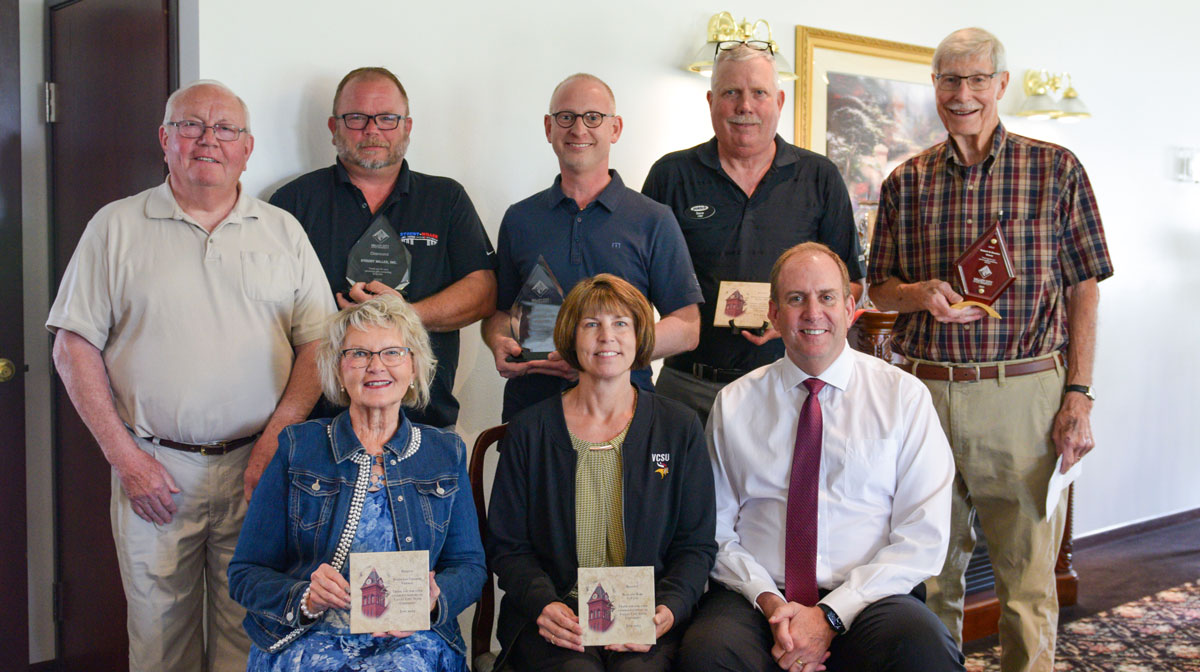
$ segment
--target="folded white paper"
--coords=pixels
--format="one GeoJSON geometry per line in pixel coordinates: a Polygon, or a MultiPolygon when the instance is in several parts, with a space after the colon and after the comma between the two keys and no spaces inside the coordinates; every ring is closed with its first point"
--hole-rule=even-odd
{"type": "Polygon", "coordinates": [[[1060,473],[1063,459],[1060,455],[1056,463],[1048,485],[1045,520],[1049,521],[1065,491],[1078,477],[1081,472],[1082,460],[1078,460],[1065,474],[1060,473]]]}

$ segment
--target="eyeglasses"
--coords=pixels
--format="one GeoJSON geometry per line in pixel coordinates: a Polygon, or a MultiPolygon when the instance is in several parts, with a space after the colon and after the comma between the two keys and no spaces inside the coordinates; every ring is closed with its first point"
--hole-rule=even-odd
{"type": "Polygon", "coordinates": [[[945,91],[957,91],[960,87],[961,82],[965,80],[969,89],[979,91],[987,89],[991,85],[991,80],[997,76],[999,72],[982,73],[963,76],[950,74],[941,74],[935,75],[938,90],[945,91]]]}
{"type": "Polygon", "coordinates": [[[716,52],[727,51],[734,49],[742,45],[758,51],[773,51],[772,43],[770,41],[756,40],[726,40],[717,42],[716,52]]]}
{"type": "Polygon", "coordinates": [[[390,347],[377,352],[359,348],[345,349],[341,351],[341,357],[346,360],[349,366],[356,369],[367,367],[374,356],[378,354],[383,366],[396,366],[400,364],[407,358],[411,356],[411,348],[405,347],[390,347]]]}
{"type": "Polygon", "coordinates": [[[335,118],[339,118],[348,129],[355,130],[361,130],[365,129],[369,121],[374,121],[376,128],[380,130],[395,130],[401,122],[409,117],[401,114],[386,113],[371,115],[360,113],[349,113],[341,115],[335,115],[335,118]]]}
{"type": "Polygon", "coordinates": [[[617,116],[614,114],[606,114],[595,111],[589,111],[582,113],[577,113],[566,111],[550,113],[559,127],[565,128],[569,128],[573,127],[577,118],[582,118],[584,125],[589,128],[597,128],[602,124],[605,118],[617,116]]]}
{"type": "Polygon", "coordinates": [[[211,128],[216,139],[223,142],[231,142],[237,140],[242,132],[246,132],[246,128],[240,128],[227,124],[206,125],[201,122],[192,120],[168,121],[163,125],[175,127],[179,135],[185,138],[194,139],[202,137],[207,129],[211,128]]]}

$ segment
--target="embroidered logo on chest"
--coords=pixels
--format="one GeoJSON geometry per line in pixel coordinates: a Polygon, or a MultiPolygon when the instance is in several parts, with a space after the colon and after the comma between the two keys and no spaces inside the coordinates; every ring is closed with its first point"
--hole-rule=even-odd
{"type": "Polygon", "coordinates": [[[651,462],[658,467],[654,472],[660,475],[660,479],[665,479],[665,476],[670,472],[667,464],[670,460],[670,453],[653,453],[650,457],[651,462]]]}
{"type": "Polygon", "coordinates": [[[437,234],[425,232],[401,232],[399,235],[401,241],[408,245],[424,244],[425,246],[430,247],[437,245],[440,239],[437,234]]]}

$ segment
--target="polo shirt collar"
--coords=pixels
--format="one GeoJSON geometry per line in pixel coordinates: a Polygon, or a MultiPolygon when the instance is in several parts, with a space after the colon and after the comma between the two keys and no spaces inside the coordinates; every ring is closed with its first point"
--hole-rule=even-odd
{"type": "MultiPolygon", "coordinates": [[[[776,149],[772,164],[776,168],[792,164],[799,160],[799,153],[794,146],[784,140],[780,135],[776,134],[774,141],[776,149]]],[[[717,139],[715,136],[699,147],[698,156],[701,163],[714,170],[721,171],[717,139]]]]}
{"type": "MultiPolygon", "coordinates": [[[[615,169],[609,169],[610,182],[600,193],[594,202],[598,203],[610,212],[616,211],[625,188],[624,183],[615,169]]],[[[570,197],[566,196],[561,187],[562,179],[559,173],[548,191],[546,204],[549,210],[559,206],[564,201],[575,202],[570,197]]]]}
{"type": "MultiPolygon", "coordinates": [[[[332,420],[331,449],[335,462],[340,463],[359,453],[366,452],[354,431],[348,411],[343,411],[332,420]]],[[[400,416],[400,422],[395,433],[385,442],[383,447],[385,451],[389,451],[397,457],[401,457],[408,447],[411,435],[411,423],[401,409],[400,416]]]]}
{"type": "MultiPolygon", "coordinates": [[[[153,189],[147,200],[145,208],[145,216],[150,219],[169,219],[183,221],[199,226],[198,222],[184,211],[178,203],[171,188],[169,174],[164,183],[153,189]]],[[[233,208],[218,227],[227,222],[235,222],[240,223],[259,219],[258,205],[255,199],[247,195],[239,182],[237,186],[238,192],[238,197],[233,208]]]]}
{"type": "MultiPolygon", "coordinates": [[[[988,155],[981,164],[985,173],[989,173],[996,162],[1001,156],[1007,137],[1007,132],[1002,122],[998,122],[997,126],[993,133],[991,148],[988,155]]],[[[953,140],[949,135],[944,145],[944,159],[948,168],[952,166],[963,169],[968,168],[960,163],[953,140]]]]}
{"type": "MultiPolygon", "coordinates": [[[[393,189],[385,203],[385,205],[399,196],[408,194],[411,182],[411,174],[407,159],[402,159],[402,164],[393,189]]],[[[354,186],[350,176],[342,161],[336,158],[334,168],[336,177],[339,183],[354,186]]]]}
{"type": "MultiPolygon", "coordinates": [[[[816,377],[820,380],[844,392],[848,386],[853,367],[853,355],[847,342],[838,356],[828,368],[816,377]]],[[[801,369],[785,354],[780,360],[780,369],[781,381],[785,390],[791,390],[812,377],[801,369]]]]}

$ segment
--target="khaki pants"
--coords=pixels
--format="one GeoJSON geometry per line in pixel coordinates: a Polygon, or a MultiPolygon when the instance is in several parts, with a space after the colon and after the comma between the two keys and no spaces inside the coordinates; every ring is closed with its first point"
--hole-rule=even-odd
{"type": "Polygon", "coordinates": [[[1035,374],[972,382],[923,381],[929,389],[944,430],[952,446],[957,469],[953,490],[949,552],[941,575],[928,581],[928,604],[961,644],[965,572],[976,542],[972,524],[977,512],[987,542],[1001,608],[999,635],[1002,648],[1001,667],[1004,672],[1052,671],[1058,615],[1054,568],[1063,532],[1066,510],[1065,496],[1049,521],[1044,520],[1047,488],[1057,457],[1051,433],[1054,418],[1061,404],[1066,370],[1050,370],[1035,374]]]}
{"type": "Polygon", "coordinates": [[[239,672],[245,669],[250,642],[241,625],[246,612],[229,597],[226,569],[234,551],[247,506],[243,494],[243,475],[251,450],[249,445],[222,456],[207,456],[164,448],[135,437],[139,448],[155,457],[172,476],[181,492],[173,496],[178,509],[170,523],[160,527],[135,515],[114,470],[110,514],[128,610],[130,672],[239,672]],[[203,640],[207,629],[207,648],[203,640]]]}

